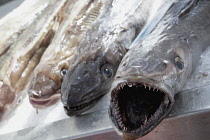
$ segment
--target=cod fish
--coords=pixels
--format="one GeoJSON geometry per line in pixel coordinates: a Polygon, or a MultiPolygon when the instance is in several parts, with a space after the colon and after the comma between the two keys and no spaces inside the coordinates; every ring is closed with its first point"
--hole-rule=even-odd
{"type": "Polygon", "coordinates": [[[93,22],[97,16],[102,4],[99,0],[73,0],[69,2],[68,14],[60,27],[58,32],[56,32],[55,37],[50,45],[46,50],[43,55],[39,63],[34,71],[34,75],[30,83],[28,93],[30,102],[34,108],[42,109],[55,103],[60,99],[60,90],[63,77],[66,73],[74,56],[74,53],[77,47],[89,26],[93,22]]]}
{"type": "Polygon", "coordinates": [[[9,115],[12,110],[17,104],[18,99],[21,98],[22,92],[29,80],[31,73],[38,63],[43,53],[50,43],[63,18],[62,15],[65,5],[65,0],[58,1],[54,0],[51,0],[47,8],[46,7],[40,16],[24,31],[11,47],[14,48],[10,56],[4,63],[0,70],[0,119],[4,120],[3,119],[9,115]]]}
{"type": "Polygon", "coordinates": [[[179,0],[169,9],[164,17],[149,36],[141,42],[137,43],[129,51],[123,58],[111,87],[111,98],[109,110],[109,116],[115,129],[119,135],[126,139],[135,139],[144,136],[155,128],[169,113],[174,103],[174,96],[180,91],[195,68],[203,51],[210,45],[210,1],[206,0],[179,0]]]}
{"type": "Polygon", "coordinates": [[[19,7],[15,9],[10,13],[4,17],[0,20],[0,37],[1,35],[0,44],[0,66],[2,66],[4,62],[10,55],[15,45],[11,45],[18,39],[25,29],[31,25],[42,13],[48,6],[49,4],[49,0],[35,0],[37,1],[31,0],[25,0],[19,7]],[[10,47],[13,46],[13,48],[10,47]]]}
{"type": "Polygon", "coordinates": [[[99,17],[94,21],[79,45],[75,53],[74,59],[65,76],[61,88],[61,99],[65,110],[67,115],[71,116],[78,115],[89,109],[96,104],[103,95],[108,92],[111,87],[112,82],[119,64],[121,60],[129,48],[130,45],[135,38],[147,22],[152,11],[151,8],[155,1],[149,0],[135,0],[131,1],[123,0],[101,0],[103,5],[100,11],[99,17]]]}

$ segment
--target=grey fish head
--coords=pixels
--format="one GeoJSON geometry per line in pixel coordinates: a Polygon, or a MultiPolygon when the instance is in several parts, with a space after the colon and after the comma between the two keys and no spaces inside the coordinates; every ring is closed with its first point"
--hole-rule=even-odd
{"type": "Polygon", "coordinates": [[[187,41],[176,36],[169,37],[161,37],[156,40],[149,38],[143,42],[139,46],[132,49],[125,55],[119,67],[111,88],[111,98],[109,110],[109,115],[114,127],[120,135],[124,137],[137,138],[144,136],[157,126],[169,113],[174,103],[174,96],[180,89],[184,84],[189,76],[192,70],[192,55],[188,41],[187,41]]]}
{"type": "Polygon", "coordinates": [[[113,66],[107,63],[102,65],[101,67],[93,62],[85,62],[78,65],[75,70],[71,71],[71,68],[65,76],[64,80],[62,84],[61,91],[62,94],[61,99],[64,106],[65,112],[66,110],[67,115],[71,116],[78,115],[87,110],[97,103],[102,96],[103,95],[108,91],[111,85],[111,82],[114,77],[115,72],[113,66]]]}
{"type": "Polygon", "coordinates": [[[210,5],[208,1],[191,1],[185,0],[183,1],[177,1],[160,22],[152,33],[144,40],[134,45],[124,57],[119,67],[111,88],[111,98],[109,110],[109,115],[113,125],[118,134],[129,139],[135,139],[144,136],[156,127],[169,113],[174,103],[174,95],[179,92],[189,77],[198,62],[202,52],[205,48],[209,46],[209,39],[207,39],[209,35],[209,22],[205,19],[210,16],[208,11],[210,5]]]}
{"type": "Polygon", "coordinates": [[[64,77],[61,88],[61,99],[65,110],[67,115],[71,116],[78,115],[89,109],[95,105],[103,95],[107,93],[111,87],[111,84],[115,75],[120,62],[122,58],[125,53],[125,50],[120,50],[118,44],[112,43],[112,48],[107,48],[103,46],[103,44],[98,45],[97,41],[89,45],[97,46],[95,49],[91,49],[86,46],[85,47],[86,43],[82,48],[86,50],[80,50],[75,57],[73,62],[69,68],[67,73],[64,77]]]}

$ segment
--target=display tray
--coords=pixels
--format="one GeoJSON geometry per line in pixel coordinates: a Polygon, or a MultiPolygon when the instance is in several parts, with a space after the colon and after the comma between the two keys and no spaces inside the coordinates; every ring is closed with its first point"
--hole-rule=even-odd
{"type": "MultiPolygon", "coordinates": [[[[100,101],[97,105],[80,116],[69,118],[64,111],[61,102],[59,102],[55,105],[43,110],[38,110],[38,112],[29,104],[27,95],[23,100],[21,104],[15,110],[11,118],[0,126],[0,140],[37,140],[56,139],[67,140],[71,139],[90,140],[108,140],[106,139],[114,140],[123,139],[117,135],[111,125],[108,115],[109,100],[110,98],[108,93],[100,101]]],[[[160,125],[147,135],[140,140],[210,140],[210,69],[210,46],[202,55],[199,63],[195,70],[186,84],[182,91],[175,96],[175,104],[169,116],[160,123],[160,125]]]]}

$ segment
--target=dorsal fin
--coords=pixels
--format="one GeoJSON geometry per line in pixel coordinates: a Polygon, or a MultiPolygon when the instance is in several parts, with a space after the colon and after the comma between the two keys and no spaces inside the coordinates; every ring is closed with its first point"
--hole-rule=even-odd
{"type": "Polygon", "coordinates": [[[100,10],[103,5],[101,1],[99,2],[95,3],[97,4],[92,3],[96,6],[91,6],[91,4],[89,4],[86,6],[87,7],[83,9],[78,16],[78,18],[76,18],[77,22],[76,21],[77,25],[82,26],[82,29],[80,29],[84,31],[87,27],[89,27],[92,22],[97,18],[100,13],[100,10]]]}
{"type": "Polygon", "coordinates": [[[179,13],[179,18],[185,15],[190,12],[193,7],[196,6],[199,0],[193,0],[187,4],[185,8],[184,6],[184,10],[183,8],[180,14],[179,13]]]}

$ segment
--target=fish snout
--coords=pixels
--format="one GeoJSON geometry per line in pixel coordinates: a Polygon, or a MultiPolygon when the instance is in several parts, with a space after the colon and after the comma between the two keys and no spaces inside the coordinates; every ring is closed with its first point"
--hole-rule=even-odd
{"type": "Polygon", "coordinates": [[[29,92],[29,96],[33,96],[32,95],[41,97],[44,96],[50,96],[54,94],[58,91],[60,86],[59,85],[59,84],[44,75],[40,75],[42,74],[38,75],[34,78],[30,84],[28,94],[29,92]]]}
{"type": "Polygon", "coordinates": [[[58,100],[60,96],[60,87],[59,83],[57,83],[51,79],[41,74],[39,74],[35,77],[34,77],[29,86],[28,92],[29,98],[29,100],[33,107],[38,108],[44,108],[51,105],[55,104],[58,100]]]}
{"type": "Polygon", "coordinates": [[[95,101],[92,101],[101,95],[97,92],[94,92],[97,90],[98,92],[98,88],[101,88],[101,72],[95,67],[91,64],[89,63],[85,63],[87,64],[82,64],[78,66],[73,70],[70,68],[64,78],[61,88],[61,100],[64,106],[67,115],[71,116],[80,114],[90,108],[91,106],[95,101]]]}
{"type": "Polygon", "coordinates": [[[87,74],[85,77],[84,75],[82,79],[81,76],[75,78],[75,81],[74,79],[72,84],[67,86],[69,87],[62,90],[61,88],[62,94],[62,98],[61,98],[64,105],[65,106],[74,106],[80,104],[84,102],[87,102],[94,98],[94,96],[97,96],[93,91],[99,87],[101,80],[96,74],[93,78],[91,74],[87,74]]]}
{"type": "MultiPolygon", "coordinates": [[[[160,60],[156,59],[158,60],[146,60],[138,62],[139,63],[135,65],[133,64],[131,68],[126,71],[127,74],[125,75],[135,75],[140,76],[147,77],[151,79],[157,80],[164,79],[170,76],[174,73],[174,68],[173,63],[167,60],[160,60]]],[[[120,78],[120,75],[119,76],[120,78]]]]}

